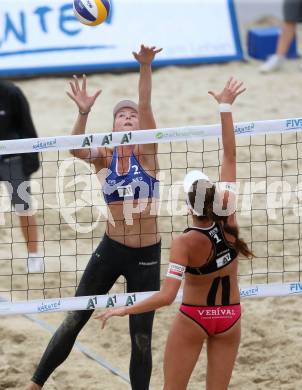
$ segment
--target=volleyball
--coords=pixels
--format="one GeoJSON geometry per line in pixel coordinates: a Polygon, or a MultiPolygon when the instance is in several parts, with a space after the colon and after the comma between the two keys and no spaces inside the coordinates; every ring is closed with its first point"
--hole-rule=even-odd
{"type": "Polygon", "coordinates": [[[99,25],[105,21],[109,15],[111,7],[110,0],[73,0],[73,7],[74,13],[77,19],[82,23],[86,25],[93,26],[99,25]]]}

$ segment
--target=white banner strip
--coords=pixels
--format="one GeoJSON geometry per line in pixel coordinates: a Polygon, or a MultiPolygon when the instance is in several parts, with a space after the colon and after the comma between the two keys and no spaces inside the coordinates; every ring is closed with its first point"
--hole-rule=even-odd
{"type": "MultiPolygon", "coordinates": [[[[69,136],[48,137],[0,141],[0,155],[39,152],[46,150],[52,151],[99,147],[111,147],[121,145],[134,144],[166,143],[168,142],[198,140],[221,137],[221,124],[214,125],[193,126],[170,128],[164,128],[153,130],[148,130],[128,132],[100,133],[69,136]]],[[[277,133],[297,132],[302,130],[302,118],[291,118],[285,119],[249,122],[241,122],[235,124],[235,134],[239,136],[243,135],[247,136],[277,133]]]]}
{"type": "MultiPolygon", "coordinates": [[[[132,305],[145,299],[153,295],[156,291],[147,292],[120,294],[116,294],[76,297],[51,299],[11,302],[4,302],[0,303],[0,316],[22,314],[40,313],[49,312],[62,312],[76,310],[91,310],[132,305]]],[[[260,284],[240,287],[240,292],[241,298],[262,297],[270,297],[296,295],[302,294],[302,282],[293,282],[282,284],[260,284]]],[[[182,290],[180,290],[175,301],[178,303],[182,301],[182,290]]]]}
{"type": "Polygon", "coordinates": [[[73,12],[73,1],[67,0],[0,0],[0,40],[1,44],[0,57],[0,77],[57,73],[86,72],[106,70],[137,68],[138,66],[131,53],[139,48],[142,42],[148,45],[154,45],[165,48],[156,58],[154,65],[209,63],[223,62],[233,60],[241,60],[243,56],[236,15],[234,0],[133,0],[111,1],[111,10],[106,22],[94,27],[85,26],[76,19],[73,12]]]}

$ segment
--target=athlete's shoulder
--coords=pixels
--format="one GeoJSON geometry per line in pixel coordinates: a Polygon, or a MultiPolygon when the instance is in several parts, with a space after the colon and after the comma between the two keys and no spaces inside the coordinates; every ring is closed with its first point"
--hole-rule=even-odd
{"type": "Polygon", "coordinates": [[[174,247],[174,248],[178,248],[182,250],[183,248],[187,248],[189,243],[188,237],[186,233],[182,233],[180,234],[174,238],[173,239],[172,243],[174,247]]]}
{"type": "Polygon", "coordinates": [[[177,246],[185,248],[188,252],[195,246],[198,241],[199,245],[201,243],[207,244],[209,241],[208,237],[204,234],[201,234],[202,232],[192,229],[187,229],[175,239],[176,241],[177,246]]]}
{"type": "Polygon", "coordinates": [[[188,258],[189,252],[188,243],[184,234],[182,233],[173,239],[171,247],[171,259],[173,259],[173,261],[178,261],[180,260],[186,262],[188,258]]]}
{"type": "Polygon", "coordinates": [[[94,164],[97,173],[99,174],[101,169],[107,168],[109,167],[112,160],[112,153],[113,155],[112,149],[104,147],[99,147],[91,149],[90,148],[90,153],[88,157],[85,160],[94,164]]]}
{"type": "Polygon", "coordinates": [[[178,244],[184,243],[186,240],[186,233],[181,233],[177,235],[178,236],[173,237],[173,242],[176,242],[178,244]]]}

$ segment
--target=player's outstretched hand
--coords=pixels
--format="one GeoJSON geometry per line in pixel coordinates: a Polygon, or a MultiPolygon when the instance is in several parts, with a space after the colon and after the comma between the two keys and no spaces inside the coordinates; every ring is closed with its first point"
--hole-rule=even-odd
{"type": "Polygon", "coordinates": [[[74,74],[73,79],[73,81],[70,81],[71,92],[67,91],[67,95],[75,102],[81,112],[89,112],[91,108],[94,104],[97,98],[101,93],[103,91],[99,90],[94,94],[95,95],[89,96],[87,93],[87,89],[86,87],[87,81],[85,73],[82,78],[82,83],[74,74]]]}
{"type": "Polygon", "coordinates": [[[231,77],[226,84],[223,90],[219,93],[211,91],[207,92],[220,104],[221,103],[233,104],[233,103],[237,97],[246,91],[246,88],[243,88],[243,82],[239,82],[232,77],[231,77]]]}
{"type": "Polygon", "coordinates": [[[118,316],[122,317],[126,315],[126,308],[124,307],[119,307],[121,308],[108,309],[103,312],[103,313],[95,315],[94,318],[95,319],[99,320],[101,323],[101,328],[103,329],[105,326],[108,319],[114,316],[118,316]]]}
{"type": "Polygon", "coordinates": [[[151,64],[157,54],[162,51],[162,48],[158,49],[157,50],[155,46],[151,47],[149,47],[145,46],[142,44],[138,53],[134,52],[132,53],[134,57],[141,65],[145,64],[147,65],[151,64]]]}

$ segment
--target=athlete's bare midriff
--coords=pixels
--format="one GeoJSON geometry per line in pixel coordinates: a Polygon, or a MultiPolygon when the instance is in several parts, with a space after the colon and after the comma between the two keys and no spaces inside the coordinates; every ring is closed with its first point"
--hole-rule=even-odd
{"type": "MultiPolygon", "coordinates": [[[[210,289],[212,285],[214,279],[217,277],[229,276],[230,280],[230,304],[236,304],[240,302],[240,295],[237,278],[237,273],[238,261],[236,258],[231,264],[224,268],[213,273],[199,276],[186,273],[183,294],[183,302],[187,304],[205,306],[207,305],[207,297],[210,289]]],[[[220,284],[217,294],[215,305],[221,305],[222,288],[220,284]]]]}
{"type": "Polygon", "coordinates": [[[143,199],[134,201],[132,200],[120,202],[113,202],[107,206],[110,213],[106,228],[107,235],[112,239],[127,246],[136,248],[148,246],[155,244],[160,241],[160,236],[157,221],[157,211],[158,199],[143,199]]]}

